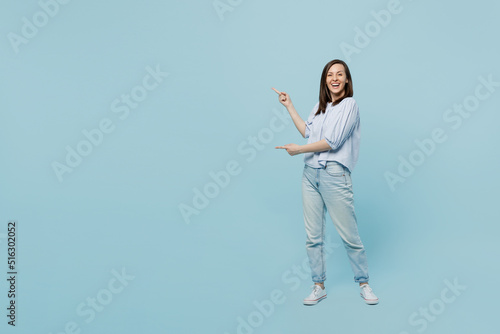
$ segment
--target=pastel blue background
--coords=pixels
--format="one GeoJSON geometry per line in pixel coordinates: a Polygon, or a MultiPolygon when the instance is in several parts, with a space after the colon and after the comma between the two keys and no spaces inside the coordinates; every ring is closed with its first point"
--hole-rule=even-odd
{"type": "MultiPolygon", "coordinates": [[[[18,220],[18,315],[16,329],[6,324],[7,282],[1,279],[1,333],[62,333],[68,322],[76,322],[81,333],[238,333],[238,317],[247,320],[257,309],[254,303],[269,299],[273,290],[281,290],[284,300],[249,333],[279,333],[333,332],[344,333],[491,333],[496,326],[498,261],[499,116],[500,88],[496,88],[456,130],[442,118],[446,111],[473,94],[481,76],[500,82],[498,35],[500,5],[494,1],[480,1],[461,6],[454,1],[400,1],[401,11],[361,50],[347,59],[340,46],[342,42],[354,45],[355,31],[375,20],[370,13],[387,8],[389,1],[238,1],[220,18],[211,1],[72,1],[59,7],[59,12],[15,53],[7,34],[21,34],[23,16],[29,19],[41,9],[37,1],[2,1],[0,13],[1,50],[0,177],[0,241],[2,272],[6,275],[6,230],[9,219],[18,220]],[[352,176],[359,229],[369,260],[371,284],[381,303],[369,308],[360,298],[343,247],[336,247],[327,264],[327,299],[314,307],[303,307],[302,300],[309,292],[310,278],[296,279],[297,287],[283,280],[293,266],[301,265],[306,255],[300,189],[303,155],[292,157],[274,146],[306,142],[290,122],[250,158],[237,149],[250,147],[248,138],[268,129],[276,111],[284,111],[271,87],[288,92],[304,120],[317,101],[322,66],[336,57],[348,61],[353,77],[355,97],[360,109],[362,129],[361,155],[352,176]],[[95,128],[106,117],[116,126],[73,172],[64,175],[60,183],[51,165],[55,161],[64,163],[67,145],[74,148],[84,137],[81,130],[95,128]],[[383,174],[397,171],[400,156],[407,158],[417,147],[414,141],[429,138],[433,129],[442,127],[448,138],[392,192],[383,174]],[[192,204],[194,191],[213,181],[208,173],[221,171],[234,159],[242,170],[187,224],[178,206],[192,204]],[[170,73],[123,121],[110,109],[111,102],[143,82],[147,66],[170,73]],[[121,268],[134,277],[89,323],[76,311],[79,304],[98,295],[121,268]],[[439,299],[446,280],[456,280],[467,288],[431,321],[419,316],[420,324],[410,323],[409,316],[439,299]]],[[[327,232],[337,246],[341,243],[328,217],[327,232]]]]}

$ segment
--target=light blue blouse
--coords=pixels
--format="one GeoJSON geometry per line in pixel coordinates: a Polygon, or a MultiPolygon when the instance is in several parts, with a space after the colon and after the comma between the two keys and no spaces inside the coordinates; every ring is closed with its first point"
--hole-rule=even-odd
{"type": "Polygon", "coordinates": [[[314,107],[306,122],[305,138],[309,138],[307,144],[312,143],[325,139],[332,149],[320,152],[313,152],[305,153],[304,159],[304,163],[314,168],[324,168],[327,161],[336,161],[347,167],[351,173],[358,160],[360,140],[360,121],[359,110],[355,100],[351,97],[346,97],[339,104],[332,107],[331,102],[328,103],[325,112],[316,116],[315,114],[319,106],[319,101],[314,107]]]}

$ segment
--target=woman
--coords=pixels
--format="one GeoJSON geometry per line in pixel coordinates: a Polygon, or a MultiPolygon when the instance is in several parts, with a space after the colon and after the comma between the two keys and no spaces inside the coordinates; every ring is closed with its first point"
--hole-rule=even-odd
{"type": "Polygon", "coordinates": [[[320,83],[319,101],[314,107],[306,122],[301,119],[294,107],[288,94],[274,89],[279,95],[279,101],[286,107],[298,130],[309,142],[305,145],[289,144],[275,148],[284,149],[292,156],[303,153],[305,163],[302,179],[303,212],[307,237],[306,246],[313,281],[312,292],[303,301],[305,305],[315,305],[326,297],[324,282],[326,280],[324,248],[325,210],[329,213],[336,229],[343,241],[354,275],[354,281],[359,283],[361,290],[360,294],[367,304],[377,304],[378,300],[368,284],[369,276],[365,251],[358,233],[356,216],[354,211],[351,173],[358,159],[360,136],[360,121],[359,112],[356,102],[353,98],[353,87],[351,75],[348,66],[344,61],[336,59],[327,63],[323,70],[320,83]]]}

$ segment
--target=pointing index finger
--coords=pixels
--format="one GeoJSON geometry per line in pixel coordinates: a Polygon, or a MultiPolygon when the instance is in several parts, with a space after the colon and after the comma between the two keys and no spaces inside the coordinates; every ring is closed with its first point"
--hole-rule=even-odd
{"type": "Polygon", "coordinates": [[[281,95],[281,92],[280,92],[274,88],[272,86],[272,88],[277,94],[281,95]]]}

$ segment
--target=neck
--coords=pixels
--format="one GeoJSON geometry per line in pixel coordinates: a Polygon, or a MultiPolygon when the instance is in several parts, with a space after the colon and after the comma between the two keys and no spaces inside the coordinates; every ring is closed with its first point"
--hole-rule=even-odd
{"type": "Polygon", "coordinates": [[[334,102],[339,100],[345,95],[343,91],[341,94],[337,95],[330,94],[331,99],[330,99],[333,104],[334,102]]]}
{"type": "Polygon", "coordinates": [[[340,99],[344,96],[345,92],[343,90],[343,92],[337,95],[333,94],[332,95],[333,99],[332,97],[332,103],[340,99]]]}

